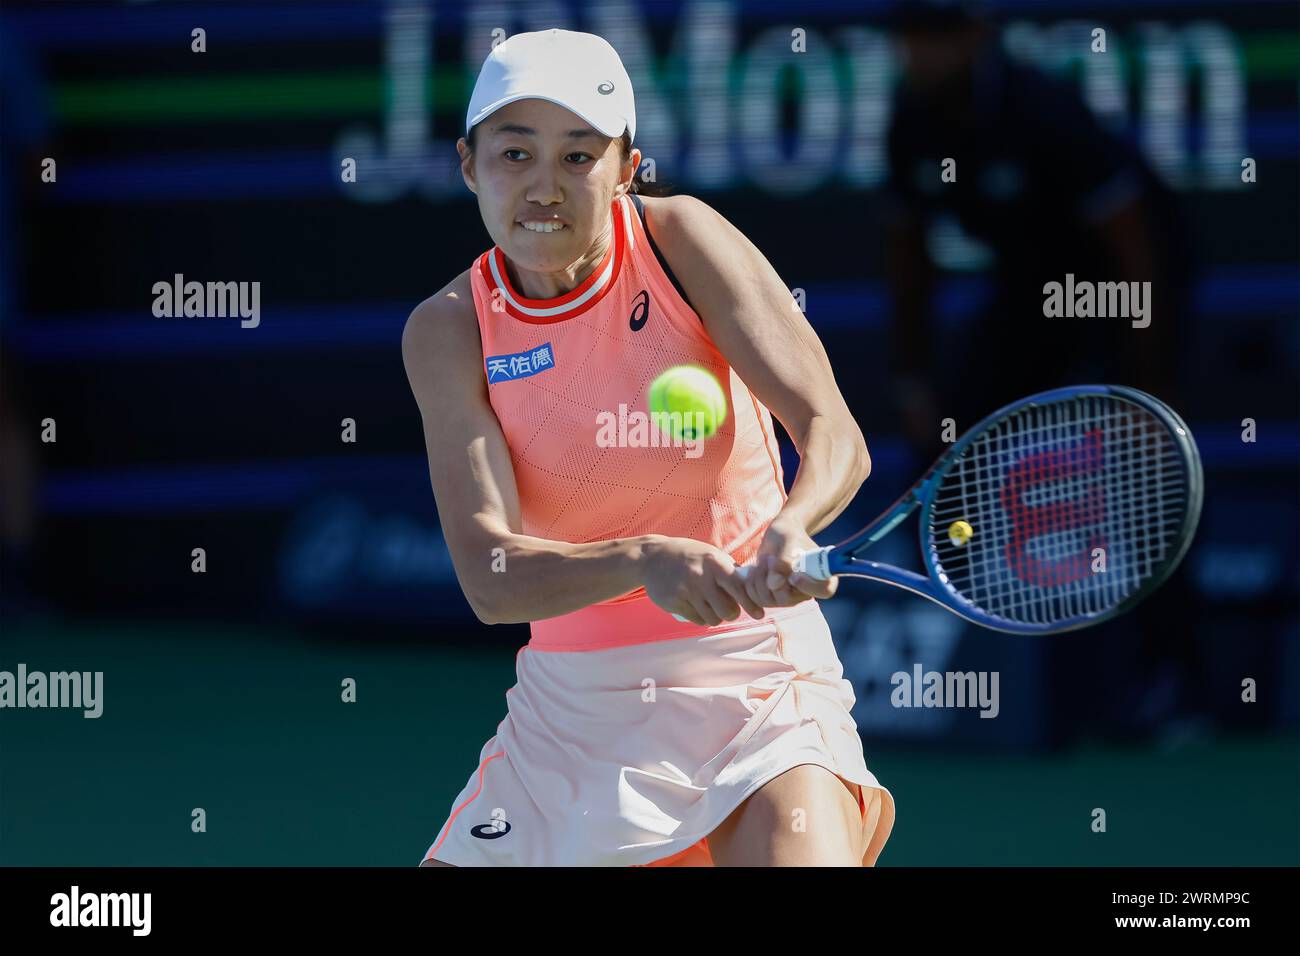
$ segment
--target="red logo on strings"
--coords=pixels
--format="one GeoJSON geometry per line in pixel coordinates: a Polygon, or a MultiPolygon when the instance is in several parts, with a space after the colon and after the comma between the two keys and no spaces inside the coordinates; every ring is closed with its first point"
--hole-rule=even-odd
{"type": "Polygon", "coordinates": [[[1056,482],[1073,482],[1102,470],[1103,436],[1100,428],[1094,428],[1069,447],[1038,452],[1019,461],[1011,468],[1001,489],[1001,504],[1011,519],[1012,531],[1005,548],[1005,555],[1012,572],[1021,580],[1043,587],[1056,587],[1089,577],[1092,550],[1104,546],[1104,538],[1096,528],[1105,518],[1105,497],[1101,484],[1092,484],[1081,498],[1059,500],[1039,505],[1026,505],[1022,497],[1031,488],[1056,482]],[[1092,526],[1084,551],[1061,558],[1043,560],[1032,556],[1024,550],[1029,541],[1042,535],[1092,526]]]}

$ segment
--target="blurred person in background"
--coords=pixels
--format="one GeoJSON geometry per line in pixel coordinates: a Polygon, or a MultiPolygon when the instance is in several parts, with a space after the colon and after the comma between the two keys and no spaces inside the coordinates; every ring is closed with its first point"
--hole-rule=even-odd
{"type": "Polygon", "coordinates": [[[893,298],[893,347],[898,375],[896,394],[909,437],[918,451],[939,452],[939,419],[952,416],[962,429],[1008,401],[1040,389],[1099,381],[1129,384],[1151,392],[1177,409],[1174,329],[1187,321],[1190,254],[1178,201],[1134,148],[1099,124],[1073,87],[1007,56],[998,31],[970,5],[911,0],[896,6],[888,22],[897,36],[904,69],[888,134],[889,266],[893,298]],[[950,217],[993,252],[993,299],[957,342],[945,346],[934,321],[935,268],[927,248],[928,230],[941,215],[950,217]],[[1154,311],[1146,328],[1135,328],[1123,318],[1050,318],[1044,315],[1044,284],[1065,282],[1068,273],[1083,282],[1150,281],[1154,311]],[[955,159],[955,182],[943,182],[941,163],[955,159]]]}
{"type": "MultiPolygon", "coordinates": [[[[1074,87],[1008,56],[998,30],[975,3],[906,0],[891,9],[888,19],[903,67],[888,135],[887,252],[892,298],[893,397],[909,448],[926,463],[942,452],[942,419],[954,418],[959,434],[997,408],[1023,395],[1073,384],[1106,383],[1130,385],[1150,392],[1186,415],[1178,383],[1178,333],[1190,324],[1191,250],[1178,200],[1134,147],[1099,123],[1074,87]],[[931,228],[944,216],[992,251],[992,299],[958,334],[946,335],[935,317],[936,267],[931,257],[931,228]],[[1150,282],[1143,328],[1125,316],[1046,316],[1047,283],[1067,284],[1067,274],[1077,282],[1150,282]],[[955,182],[942,178],[946,160],[955,160],[955,182]]],[[[1185,562],[1171,580],[1134,615],[1142,634],[1138,683],[1119,696],[1111,719],[1119,736],[1199,713],[1205,692],[1204,668],[1193,644],[1196,599],[1185,562]]]]}
{"type": "Polygon", "coordinates": [[[31,607],[31,561],[36,538],[37,454],[39,421],[31,407],[26,383],[14,349],[21,309],[25,264],[19,239],[24,215],[36,190],[44,187],[41,181],[41,159],[48,154],[49,123],[45,84],[36,61],[0,18],[0,122],[4,123],[0,144],[0,611],[10,622],[16,614],[31,607]]]}

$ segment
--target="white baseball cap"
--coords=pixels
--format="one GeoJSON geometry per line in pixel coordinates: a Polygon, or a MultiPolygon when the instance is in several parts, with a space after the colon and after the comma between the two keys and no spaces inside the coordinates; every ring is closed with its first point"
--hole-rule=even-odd
{"type": "Polygon", "coordinates": [[[620,137],[625,129],[634,139],[636,123],[632,83],[615,49],[603,38],[593,34],[558,29],[514,34],[495,46],[485,60],[471,96],[466,119],[466,132],[499,108],[520,99],[539,98],[553,102],[575,113],[605,136],[620,137]]]}

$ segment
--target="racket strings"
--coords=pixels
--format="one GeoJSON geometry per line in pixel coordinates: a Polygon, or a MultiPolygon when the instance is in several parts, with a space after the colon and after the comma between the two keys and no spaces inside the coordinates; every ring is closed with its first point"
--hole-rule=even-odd
{"type": "Polygon", "coordinates": [[[1045,625],[1099,614],[1122,603],[1159,571],[1178,539],[1189,501],[1184,454],[1160,419],[1139,405],[1117,397],[1094,394],[1015,411],[982,434],[947,471],[931,505],[928,534],[937,565],[954,589],[983,612],[1014,621],[1045,625]],[[949,540],[949,527],[959,519],[971,524],[974,536],[963,546],[949,540]]]}

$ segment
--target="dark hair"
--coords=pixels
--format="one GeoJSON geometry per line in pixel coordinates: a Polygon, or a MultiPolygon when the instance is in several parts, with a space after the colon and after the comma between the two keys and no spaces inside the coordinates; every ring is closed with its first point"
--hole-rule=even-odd
{"type": "MultiPolygon", "coordinates": [[[[631,180],[630,191],[642,196],[659,197],[668,195],[675,187],[670,183],[661,183],[653,181],[646,181],[641,178],[638,171],[631,180]]],[[[632,146],[630,133],[626,130],[619,137],[620,151],[624,164],[631,159],[632,146]]],[[[480,124],[476,124],[470,129],[466,139],[467,145],[472,155],[475,148],[475,140],[480,124]]],[[[459,158],[455,166],[459,169],[459,158]]]]}

